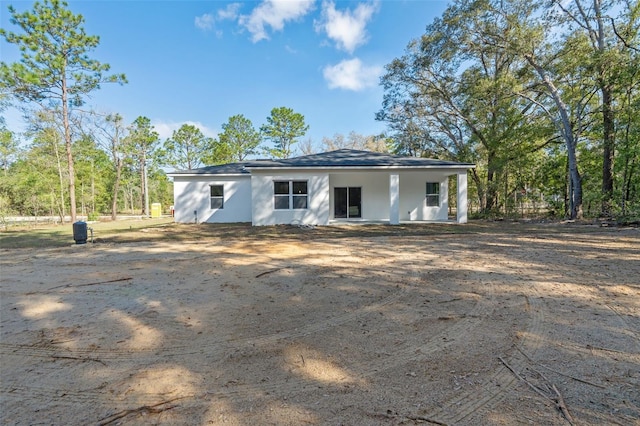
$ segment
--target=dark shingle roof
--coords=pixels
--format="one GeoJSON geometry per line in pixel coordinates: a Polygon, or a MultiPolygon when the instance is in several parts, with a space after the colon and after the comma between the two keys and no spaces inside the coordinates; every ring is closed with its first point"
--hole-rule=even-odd
{"type": "Polygon", "coordinates": [[[345,149],[279,160],[259,160],[204,167],[199,169],[175,171],[168,175],[245,175],[250,174],[250,169],[273,168],[312,168],[335,167],[355,168],[382,167],[397,167],[428,168],[449,167],[472,168],[474,164],[423,158],[393,155],[374,152],[345,149]]]}
{"type": "Polygon", "coordinates": [[[246,164],[248,168],[276,168],[337,167],[457,167],[473,167],[473,164],[423,158],[402,156],[366,151],[346,149],[342,149],[334,151],[280,160],[265,161],[257,163],[252,163],[246,164]]]}
{"type": "Polygon", "coordinates": [[[249,174],[249,171],[244,168],[247,163],[230,163],[228,164],[210,166],[194,169],[179,170],[169,173],[169,175],[196,175],[203,174],[201,175],[216,174],[222,175],[226,174],[231,175],[245,174],[249,174]]]}

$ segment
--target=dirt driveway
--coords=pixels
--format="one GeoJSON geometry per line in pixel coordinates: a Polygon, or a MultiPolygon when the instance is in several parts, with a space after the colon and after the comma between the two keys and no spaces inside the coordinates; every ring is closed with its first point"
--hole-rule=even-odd
{"type": "Polygon", "coordinates": [[[133,242],[110,241],[59,248],[1,250],[0,420],[4,425],[79,424],[386,425],[441,424],[454,425],[567,425],[640,424],[640,229],[632,228],[605,229],[579,225],[522,225],[502,223],[478,227],[424,225],[372,233],[367,230],[282,229],[276,237],[248,231],[219,238],[214,226],[202,237],[202,225],[172,226],[163,232],[179,234],[181,239],[157,238],[133,242]]]}

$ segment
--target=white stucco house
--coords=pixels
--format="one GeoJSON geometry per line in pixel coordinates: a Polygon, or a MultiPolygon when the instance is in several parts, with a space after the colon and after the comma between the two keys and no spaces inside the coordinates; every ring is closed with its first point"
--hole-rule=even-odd
{"type": "Polygon", "coordinates": [[[393,224],[409,221],[448,221],[448,204],[449,176],[457,176],[457,223],[467,222],[467,173],[473,164],[400,156],[364,151],[342,149],[329,152],[279,160],[260,160],[178,171],[167,174],[174,179],[174,201],[175,221],[182,223],[198,223],[251,222],[254,226],[284,224],[328,225],[345,221],[372,221],[393,224]]]}

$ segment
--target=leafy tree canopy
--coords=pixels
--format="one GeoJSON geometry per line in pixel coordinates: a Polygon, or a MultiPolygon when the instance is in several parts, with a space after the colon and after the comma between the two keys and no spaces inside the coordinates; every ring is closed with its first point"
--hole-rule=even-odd
{"type": "Polygon", "coordinates": [[[171,137],[165,141],[158,155],[161,164],[173,167],[179,169],[192,169],[200,167],[204,164],[206,158],[210,153],[213,147],[213,140],[202,133],[200,129],[190,124],[183,124],[178,130],[174,131],[171,137]]]}
{"type": "Polygon", "coordinates": [[[266,152],[274,158],[289,158],[292,154],[292,146],[299,138],[304,136],[309,127],[306,123],[302,114],[294,112],[291,108],[283,107],[276,107],[271,110],[271,114],[267,119],[267,123],[261,127],[261,131],[265,139],[269,140],[274,144],[273,148],[267,149],[266,152]]]}
{"type": "Polygon", "coordinates": [[[10,32],[5,29],[0,29],[0,34],[9,43],[17,45],[22,52],[20,62],[9,64],[0,61],[0,88],[8,91],[22,101],[39,102],[49,99],[63,100],[68,95],[74,107],[81,105],[83,96],[96,89],[104,82],[126,83],[125,74],[103,75],[110,69],[109,65],[90,58],[87,53],[99,45],[99,37],[87,35],[83,27],[84,19],[82,15],[77,15],[67,9],[68,3],[57,0],[45,0],[34,4],[33,11],[18,13],[13,6],[7,7],[12,16],[9,22],[20,27],[23,33],[10,32]]]}
{"type": "Polygon", "coordinates": [[[218,137],[215,153],[214,163],[239,162],[244,161],[246,157],[255,153],[257,148],[261,141],[261,135],[254,127],[250,120],[241,115],[235,115],[229,118],[228,122],[222,125],[223,132],[218,137]]]}

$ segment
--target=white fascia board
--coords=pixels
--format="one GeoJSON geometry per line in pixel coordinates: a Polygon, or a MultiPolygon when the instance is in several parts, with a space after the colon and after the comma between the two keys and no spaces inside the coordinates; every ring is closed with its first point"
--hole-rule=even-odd
{"type": "Polygon", "coordinates": [[[476,167],[475,165],[439,165],[437,166],[338,166],[320,167],[316,166],[312,167],[252,167],[248,166],[245,168],[252,172],[267,171],[294,171],[298,172],[311,171],[338,170],[343,171],[358,170],[356,171],[369,170],[373,171],[378,170],[419,170],[460,169],[472,169],[476,167]]]}
{"type": "Polygon", "coordinates": [[[216,177],[214,176],[221,177],[249,177],[251,176],[245,173],[241,174],[227,174],[205,173],[188,173],[190,174],[184,173],[168,173],[167,176],[172,177],[216,177]]]}

